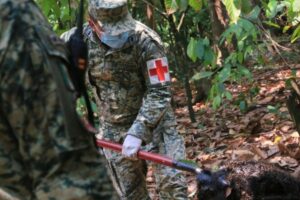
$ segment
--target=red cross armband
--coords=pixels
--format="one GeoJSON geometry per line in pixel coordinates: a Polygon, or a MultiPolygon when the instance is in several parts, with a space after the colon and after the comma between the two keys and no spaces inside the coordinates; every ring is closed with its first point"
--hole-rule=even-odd
{"type": "Polygon", "coordinates": [[[148,74],[151,86],[152,85],[163,84],[169,82],[170,82],[170,76],[168,64],[168,61],[166,57],[161,57],[163,58],[158,58],[147,61],[147,66],[148,74]]]}

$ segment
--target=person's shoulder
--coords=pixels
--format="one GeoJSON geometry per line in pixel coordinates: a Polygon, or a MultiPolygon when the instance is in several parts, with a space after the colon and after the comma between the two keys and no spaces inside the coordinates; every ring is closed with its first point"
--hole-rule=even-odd
{"type": "Polygon", "coordinates": [[[159,43],[159,44],[163,44],[162,43],[160,36],[152,29],[139,21],[136,20],[136,24],[135,31],[140,34],[141,38],[141,40],[150,39],[151,39],[159,43]]]}
{"type": "MultiPolygon", "coordinates": [[[[77,27],[72,27],[72,28],[64,32],[60,35],[60,38],[66,42],[68,42],[73,34],[77,31],[77,27]]],[[[90,39],[92,36],[92,29],[90,27],[87,23],[84,23],[83,26],[83,32],[84,40],[90,39]]]]}
{"type": "Polygon", "coordinates": [[[77,29],[77,27],[75,27],[71,28],[71,29],[64,32],[60,35],[60,38],[66,42],[68,42],[73,34],[75,34],[75,33],[77,29]]]}
{"type": "Polygon", "coordinates": [[[92,29],[88,23],[85,23],[83,29],[84,40],[89,40],[93,42],[95,42],[98,40],[95,38],[95,34],[94,34],[92,29]]]}

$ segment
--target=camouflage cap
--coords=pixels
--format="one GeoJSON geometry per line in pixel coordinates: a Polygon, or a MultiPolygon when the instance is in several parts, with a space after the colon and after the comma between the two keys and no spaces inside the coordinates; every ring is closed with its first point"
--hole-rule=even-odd
{"type": "Polygon", "coordinates": [[[94,18],[99,24],[105,32],[111,35],[118,35],[124,32],[135,29],[135,21],[132,17],[128,10],[127,1],[128,0],[89,0],[89,5],[88,9],[90,16],[94,18]]]}

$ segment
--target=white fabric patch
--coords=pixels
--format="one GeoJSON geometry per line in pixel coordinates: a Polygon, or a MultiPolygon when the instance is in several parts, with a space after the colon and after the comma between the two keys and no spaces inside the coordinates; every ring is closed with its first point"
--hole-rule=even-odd
{"type": "Polygon", "coordinates": [[[147,61],[148,77],[149,75],[150,84],[152,85],[161,83],[170,82],[170,76],[169,72],[168,61],[166,57],[161,58],[154,59],[147,61]]]}

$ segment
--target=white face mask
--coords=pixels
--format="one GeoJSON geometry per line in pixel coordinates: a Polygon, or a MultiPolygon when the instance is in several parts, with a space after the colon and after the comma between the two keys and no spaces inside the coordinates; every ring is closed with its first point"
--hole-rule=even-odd
{"type": "Polygon", "coordinates": [[[101,42],[112,48],[117,49],[118,49],[124,46],[124,45],[127,41],[129,37],[129,33],[128,31],[117,35],[111,35],[102,31],[99,25],[96,23],[91,19],[90,18],[89,23],[90,25],[93,30],[97,35],[101,42]]]}
{"type": "Polygon", "coordinates": [[[100,38],[99,38],[101,41],[102,42],[108,46],[115,49],[118,49],[124,46],[124,45],[127,41],[129,37],[129,32],[125,32],[118,35],[114,36],[113,36],[106,33],[102,33],[100,38]]]}

